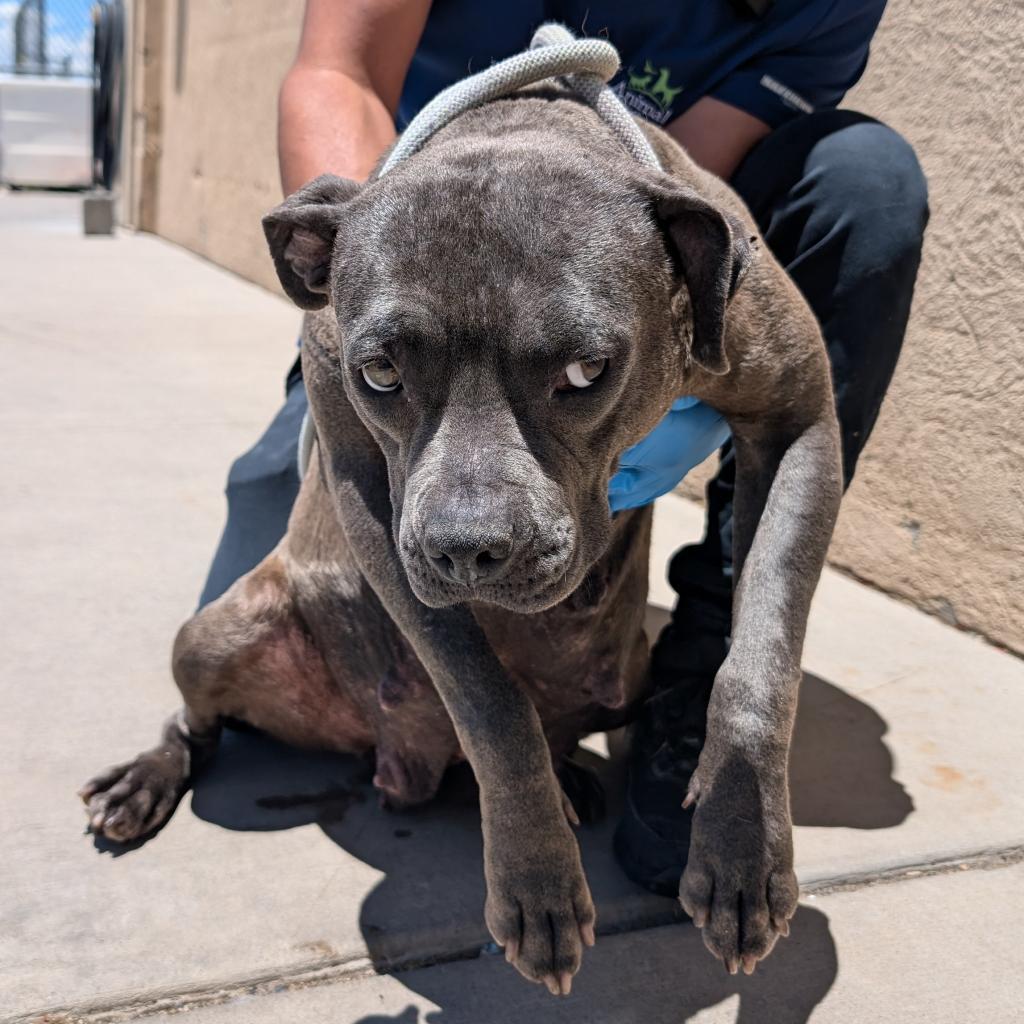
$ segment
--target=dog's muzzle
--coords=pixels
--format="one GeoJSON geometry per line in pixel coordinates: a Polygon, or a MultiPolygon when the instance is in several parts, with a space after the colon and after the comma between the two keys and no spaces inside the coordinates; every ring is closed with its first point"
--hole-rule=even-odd
{"type": "Polygon", "coordinates": [[[437,500],[416,526],[415,533],[420,546],[433,570],[446,582],[471,587],[496,581],[507,571],[512,561],[515,531],[511,509],[498,490],[491,488],[462,486],[453,489],[437,500]]]}
{"type": "Polygon", "coordinates": [[[506,527],[489,523],[471,522],[453,530],[449,522],[442,525],[433,524],[424,531],[419,541],[424,553],[437,574],[446,581],[471,587],[498,579],[508,567],[514,544],[511,526],[506,527]]]}

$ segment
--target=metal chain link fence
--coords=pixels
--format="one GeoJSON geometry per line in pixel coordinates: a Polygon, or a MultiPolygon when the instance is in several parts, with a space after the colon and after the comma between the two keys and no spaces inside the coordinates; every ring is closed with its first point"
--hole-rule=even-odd
{"type": "Polygon", "coordinates": [[[94,0],[0,0],[0,74],[41,75],[51,77],[93,77],[94,0]]]}

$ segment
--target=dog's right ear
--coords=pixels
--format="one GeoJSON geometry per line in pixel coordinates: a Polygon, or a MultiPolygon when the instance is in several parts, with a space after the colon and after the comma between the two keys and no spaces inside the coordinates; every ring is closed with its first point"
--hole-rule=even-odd
{"type": "Polygon", "coordinates": [[[738,218],[716,206],[687,185],[662,175],[650,188],[657,216],[688,293],[692,318],[691,359],[710,374],[723,375],[729,371],[729,363],[725,349],[725,329],[727,308],[756,254],[757,236],[749,234],[738,218]]]}
{"type": "Polygon", "coordinates": [[[287,295],[303,310],[321,309],[329,302],[330,272],[335,240],[345,206],[358,192],[361,186],[355,182],[325,173],[293,194],[263,218],[262,225],[280,281],[287,295]]]}

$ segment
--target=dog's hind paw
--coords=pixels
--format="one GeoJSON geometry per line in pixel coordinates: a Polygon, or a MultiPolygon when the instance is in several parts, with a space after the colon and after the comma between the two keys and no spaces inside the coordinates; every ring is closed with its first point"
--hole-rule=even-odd
{"type": "Polygon", "coordinates": [[[89,831],[118,843],[130,842],[153,833],[167,821],[187,787],[188,769],[186,752],[171,745],[164,745],[139,755],[135,760],[111,768],[94,777],[78,792],[86,807],[89,831]]]}
{"type": "Polygon", "coordinates": [[[562,791],[563,806],[568,820],[574,825],[585,824],[593,824],[603,820],[606,813],[606,799],[603,784],[595,769],[575,761],[571,756],[565,758],[558,767],[557,775],[562,791]]]}

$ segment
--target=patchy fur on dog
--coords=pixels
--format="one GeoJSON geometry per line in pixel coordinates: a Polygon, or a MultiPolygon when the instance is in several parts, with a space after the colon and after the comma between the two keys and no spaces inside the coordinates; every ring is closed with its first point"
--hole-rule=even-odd
{"type": "Polygon", "coordinates": [[[466,756],[480,784],[489,929],[523,975],[565,993],[594,934],[594,911],[555,772],[583,734],[622,723],[644,692],[647,648],[642,628],[651,510],[610,515],[606,490],[620,452],[649,433],[678,395],[694,394],[728,417],[736,450],[734,642],[713,687],[706,742],[688,799],[698,804],[680,898],[725,966],[750,970],[787,929],[796,901],[786,770],[807,612],[833,526],[841,490],[838,439],[827,360],[814,318],[781,268],[759,247],[757,229],[739,199],[656,128],[644,126],[666,173],[638,167],[591,110],[557,87],[538,87],[462,115],[386,176],[361,185],[327,176],[310,183],[266,217],[265,230],[283,287],[308,314],[301,358],[319,445],[283,540],[264,562],[184,626],[175,645],[174,675],[186,705],[154,749],[90,782],[83,791],[93,829],[121,841],[160,827],[228,717],[243,719],[291,743],[376,753],[376,787],[395,806],[428,800],[449,763],[466,756]],[[577,363],[595,376],[584,388],[572,384],[577,363]]]}

